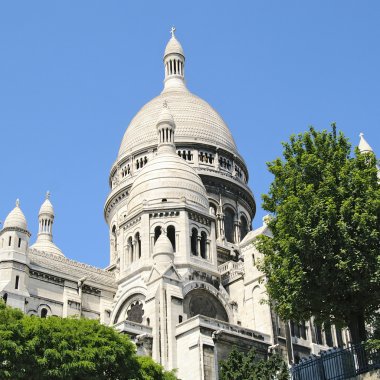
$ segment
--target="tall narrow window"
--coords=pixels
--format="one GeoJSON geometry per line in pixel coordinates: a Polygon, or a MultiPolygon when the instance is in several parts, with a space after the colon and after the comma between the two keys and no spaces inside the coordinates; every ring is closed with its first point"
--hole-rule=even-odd
{"type": "Polygon", "coordinates": [[[197,255],[198,253],[197,244],[198,236],[198,232],[196,228],[194,228],[192,229],[191,242],[191,252],[193,255],[197,255]]]}
{"type": "Polygon", "coordinates": [[[167,228],[167,235],[173,247],[173,250],[175,253],[176,249],[176,244],[175,227],[171,225],[167,228]]]}
{"type": "Polygon", "coordinates": [[[224,219],[225,227],[225,236],[228,242],[233,243],[235,243],[234,234],[234,226],[235,214],[233,210],[229,208],[226,208],[224,214],[225,212],[225,221],[224,219]]]}
{"type": "Polygon", "coordinates": [[[242,215],[240,218],[240,238],[242,241],[248,232],[248,223],[246,217],[242,215]]]}
{"type": "Polygon", "coordinates": [[[5,304],[7,303],[7,299],[8,295],[7,293],[4,293],[3,297],[2,297],[5,304]]]}
{"type": "Polygon", "coordinates": [[[15,289],[19,289],[19,276],[17,275],[15,279],[15,289]]]}
{"type": "Polygon", "coordinates": [[[161,226],[157,226],[156,228],[155,226],[154,235],[155,235],[154,238],[154,243],[156,242],[158,238],[161,234],[161,226]]]}
{"type": "Polygon", "coordinates": [[[8,245],[11,246],[11,243],[12,239],[10,235],[9,238],[8,245]]]}
{"type": "Polygon", "coordinates": [[[207,253],[206,249],[207,245],[207,236],[205,232],[203,232],[201,233],[200,250],[200,254],[202,258],[206,259],[207,253]]]}
{"type": "Polygon", "coordinates": [[[46,318],[48,313],[48,310],[46,308],[42,308],[41,311],[41,318],[46,318]]]}
{"type": "Polygon", "coordinates": [[[18,243],[18,248],[22,247],[21,246],[21,240],[22,242],[21,238],[19,238],[18,243]]]}

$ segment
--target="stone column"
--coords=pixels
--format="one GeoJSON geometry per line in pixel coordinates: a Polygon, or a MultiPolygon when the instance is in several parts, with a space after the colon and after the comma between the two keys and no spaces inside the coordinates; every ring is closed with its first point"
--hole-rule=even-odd
{"type": "Polygon", "coordinates": [[[200,256],[201,254],[201,237],[199,234],[197,237],[197,256],[200,256]]]}
{"type": "Polygon", "coordinates": [[[139,245],[137,245],[137,241],[135,238],[132,243],[133,247],[132,246],[133,254],[133,262],[137,260],[138,259],[137,252],[137,248],[135,248],[139,245]]]}

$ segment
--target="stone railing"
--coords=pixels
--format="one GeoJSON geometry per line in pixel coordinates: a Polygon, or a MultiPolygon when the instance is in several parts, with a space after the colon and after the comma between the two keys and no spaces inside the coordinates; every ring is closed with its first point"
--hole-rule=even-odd
{"type": "Polygon", "coordinates": [[[222,264],[218,266],[218,270],[221,275],[223,285],[226,285],[235,280],[239,278],[244,276],[244,262],[239,262],[229,261],[227,262],[222,264]]]}
{"type": "Polygon", "coordinates": [[[188,319],[177,326],[177,336],[188,331],[193,328],[200,327],[207,328],[216,331],[220,333],[231,334],[236,336],[240,336],[265,342],[271,341],[269,335],[265,334],[246,328],[208,317],[200,315],[198,315],[188,319]]]}

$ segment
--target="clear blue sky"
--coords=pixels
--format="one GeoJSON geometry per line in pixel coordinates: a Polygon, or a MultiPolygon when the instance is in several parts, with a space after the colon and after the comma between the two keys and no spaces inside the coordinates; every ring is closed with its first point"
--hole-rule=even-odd
{"type": "Polygon", "coordinates": [[[290,134],[305,131],[310,124],[319,129],[329,128],[332,121],[357,145],[360,131],[380,156],[380,1],[336,0],[300,1],[166,1],[66,1],[30,1],[0,1],[0,109],[1,155],[0,217],[3,221],[19,196],[34,242],[37,232],[37,215],[46,191],[50,189],[56,213],[54,232],[55,241],[68,257],[103,267],[108,264],[109,253],[108,230],[103,218],[103,205],[109,190],[108,179],[109,170],[116,157],[120,142],[129,122],[140,107],[161,91],[163,77],[162,54],[169,37],[169,29],[174,24],[187,58],[186,77],[190,90],[205,99],[219,111],[229,126],[250,171],[250,184],[259,206],[253,227],[259,227],[263,214],[260,195],[267,191],[271,179],[265,163],[282,154],[281,141],[287,140],[290,134]]]}

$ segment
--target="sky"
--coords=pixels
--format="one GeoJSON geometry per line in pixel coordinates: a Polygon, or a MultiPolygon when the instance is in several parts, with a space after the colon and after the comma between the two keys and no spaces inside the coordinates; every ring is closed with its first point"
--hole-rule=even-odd
{"type": "Polygon", "coordinates": [[[266,193],[273,178],[267,171],[266,163],[282,155],[282,143],[292,134],[304,132],[311,124],[318,130],[329,129],[332,122],[357,146],[361,131],[376,153],[380,156],[380,0],[315,0],[177,1],[78,0],[0,1],[0,145],[1,149],[0,220],[4,221],[18,197],[32,234],[31,243],[35,241],[38,230],[38,212],[48,189],[55,209],[54,240],[67,257],[104,268],[109,264],[109,234],[103,215],[103,207],[109,191],[108,180],[109,171],[116,157],[124,133],[131,119],[144,104],[161,92],[164,74],[162,56],[173,25],[186,54],[186,77],[188,88],[211,104],[225,120],[248,167],[250,175],[250,186],[255,196],[258,208],[252,227],[257,228],[262,224],[261,194],[266,193]]]}

